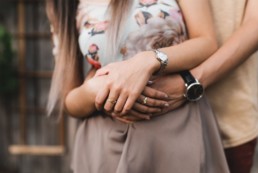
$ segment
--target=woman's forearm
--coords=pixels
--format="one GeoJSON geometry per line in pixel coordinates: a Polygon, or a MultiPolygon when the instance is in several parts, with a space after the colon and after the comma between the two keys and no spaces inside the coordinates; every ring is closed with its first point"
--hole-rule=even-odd
{"type": "MultiPolygon", "coordinates": [[[[215,39],[208,37],[202,36],[204,37],[199,37],[193,38],[182,43],[174,46],[158,49],[162,52],[165,53],[168,57],[168,63],[165,69],[164,70],[163,74],[169,74],[182,71],[185,70],[193,69],[193,68],[198,66],[214,53],[217,49],[217,43],[215,39]]],[[[139,59],[138,63],[143,67],[147,66],[147,71],[151,74],[155,73],[155,72],[159,71],[161,63],[155,58],[156,56],[154,52],[155,51],[143,51],[145,52],[141,52],[134,57],[135,59],[139,59]],[[148,59],[148,61],[145,60],[148,59]]]]}
{"type": "Polygon", "coordinates": [[[164,52],[170,57],[168,65],[165,70],[166,73],[170,73],[191,69],[197,66],[207,59],[213,53],[217,50],[217,45],[216,40],[211,38],[206,37],[201,37],[195,38],[185,41],[184,43],[174,46],[166,48],[160,49],[164,52]]]}
{"type": "MultiPolygon", "coordinates": [[[[164,73],[170,74],[171,73],[191,69],[197,66],[207,59],[211,55],[216,51],[217,47],[217,42],[215,32],[213,25],[213,21],[211,15],[211,11],[208,4],[207,0],[199,0],[195,2],[190,2],[186,0],[181,0],[179,3],[183,13],[188,33],[189,39],[177,45],[169,46],[171,47],[160,48],[160,51],[164,53],[168,56],[168,64],[165,69],[164,73]]],[[[151,72],[158,71],[160,67],[160,63],[154,58],[149,57],[155,57],[154,53],[150,51],[147,55],[143,56],[149,58],[151,62],[151,72]]],[[[146,59],[142,61],[146,63],[146,59]]]]}
{"type": "Polygon", "coordinates": [[[215,31],[213,26],[213,22],[210,8],[207,0],[200,0],[192,2],[185,0],[180,0],[178,2],[182,10],[184,17],[189,37],[189,39],[181,44],[174,46],[162,49],[168,56],[169,58],[168,66],[165,70],[166,73],[177,72],[179,71],[191,69],[202,63],[204,61],[213,53],[217,50],[217,44],[215,31]]]}

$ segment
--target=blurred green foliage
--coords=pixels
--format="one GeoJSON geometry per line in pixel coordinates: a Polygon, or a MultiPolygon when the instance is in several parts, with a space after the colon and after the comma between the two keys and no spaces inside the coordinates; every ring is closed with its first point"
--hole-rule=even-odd
{"type": "Polygon", "coordinates": [[[13,94],[17,91],[18,82],[17,75],[17,71],[14,64],[14,53],[12,49],[11,36],[4,28],[5,27],[0,26],[0,96],[3,97],[9,96],[13,94]]]}

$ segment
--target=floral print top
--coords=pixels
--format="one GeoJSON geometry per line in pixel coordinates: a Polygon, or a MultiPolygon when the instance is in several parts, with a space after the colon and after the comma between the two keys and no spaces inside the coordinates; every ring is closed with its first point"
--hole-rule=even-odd
{"type": "MultiPolygon", "coordinates": [[[[180,43],[187,39],[187,33],[181,11],[176,0],[135,0],[126,21],[124,21],[123,30],[123,38],[117,51],[115,59],[117,61],[132,57],[132,56],[141,51],[150,50],[173,45],[180,43]]],[[[107,55],[106,51],[108,42],[106,29],[107,31],[109,20],[108,16],[108,3],[97,3],[81,0],[78,8],[77,21],[77,26],[80,33],[79,40],[80,49],[88,63],[97,69],[109,63],[113,60],[105,55],[107,55]]]]}

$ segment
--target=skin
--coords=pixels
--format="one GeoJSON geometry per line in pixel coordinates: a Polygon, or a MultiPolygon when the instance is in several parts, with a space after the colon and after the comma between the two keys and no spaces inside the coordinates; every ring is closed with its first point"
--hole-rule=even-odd
{"type": "MultiPolygon", "coordinates": [[[[258,1],[254,0],[249,0],[246,8],[246,12],[244,16],[243,21],[241,25],[221,47],[209,58],[201,64],[195,68],[191,70],[192,74],[200,81],[205,88],[206,88],[213,84],[239,66],[253,54],[258,48],[258,24],[258,14],[256,10],[258,7],[258,1]]],[[[179,95],[183,93],[182,90],[178,90],[175,88],[182,88],[185,82],[178,80],[174,80],[180,75],[171,75],[162,81],[163,83],[158,86],[153,88],[164,91],[170,95],[179,95]]],[[[180,98],[173,100],[177,103],[171,103],[170,105],[164,112],[172,110],[180,106],[180,102],[183,103],[180,98]]]]}
{"type": "MultiPolygon", "coordinates": [[[[96,72],[91,72],[83,84],[79,87],[74,89],[68,93],[65,104],[68,112],[75,117],[84,117],[90,115],[97,109],[102,110],[119,119],[126,117],[122,120],[128,120],[128,117],[136,117],[136,119],[143,118],[147,119],[154,114],[159,114],[168,109],[169,105],[179,105],[186,101],[182,96],[184,88],[179,86],[180,94],[173,94],[164,89],[165,92],[160,92],[154,89],[156,88],[162,91],[159,80],[162,81],[162,78],[169,78],[183,82],[182,79],[177,76],[165,76],[158,79],[152,85],[148,86],[147,84],[153,73],[155,73],[160,67],[160,63],[156,60],[155,55],[152,51],[144,51],[125,61],[112,63],[102,68],[96,72]],[[145,96],[149,96],[148,102],[154,104],[143,105],[142,101],[145,96]],[[106,100],[117,100],[116,105],[106,100]],[[148,58],[149,62],[145,62],[146,58],[148,58]],[[151,101],[151,97],[156,100],[151,101]],[[170,98],[166,93],[169,93],[170,98]],[[95,73],[94,77],[91,76],[95,73]]],[[[183,43],[178,45],[159,49],[168,55],[169,62],[163,74],[170,74],[187,69],[191,69],[197,66],[201,63],[215,51],[217,47],[208,1],[206,0],[190,1],[186,0],[178,1],[183,12],[189,35],[189,39],[183,43]]],[[[134,119],[129,119],[129,121],[133,121],[134,119]]],[[[170,83],[167,87],[172,85],[170,83]]]]}

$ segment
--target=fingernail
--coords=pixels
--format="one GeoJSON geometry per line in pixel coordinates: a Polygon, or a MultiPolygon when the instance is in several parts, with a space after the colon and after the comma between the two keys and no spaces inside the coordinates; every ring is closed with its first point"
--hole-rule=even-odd
{"type": "Polygon", "coordinates": [[[150,120],[150,117],[148,116],[145,117],[146,120],[150,120]]]}
{"type": "Polygon", "coordinates": [[[154,83],[154,81],[148,81],[148,85],[150,85],[154,83]]]}
{"type": "Polygon", "coordinates": [[[169,107],[169,104],[167,103],[164,104],[165,107],[169,107]]]}
{"type": "Polygon", "coordinates": [[[112,113],[113,118],[114,117],[118,117],[118,114],[114,113],[112,113]]]}

